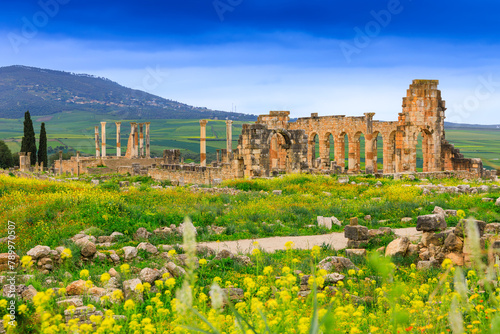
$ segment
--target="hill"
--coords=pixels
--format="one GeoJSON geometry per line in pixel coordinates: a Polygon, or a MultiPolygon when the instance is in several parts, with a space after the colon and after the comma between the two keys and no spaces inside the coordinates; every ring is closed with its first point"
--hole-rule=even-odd
{"type": "Polygon", "coordinates": [[[445,122],[445,128],[448,129],[457,129],[461,128],[478,129],[491,129],[493,130],[500,129],[500,124],[498,125],[489,125],[471,124],[459,123],[445,122]]]}
{"type": "Polygon", "coordinates": [[[22,117],[28,109],[33,116],[50,115],[68,111],[77,111],[108,115],[123,119],[194,119],[207,118],[214,119],[255,120],[257,116],[238,113],[214,110],[192,106],[157,96],[138,90],[130,89],[108,79],[84,74],[80,74],[15,65],[17,66],[0,67],[0,118],[16,119],[22,117]]]}

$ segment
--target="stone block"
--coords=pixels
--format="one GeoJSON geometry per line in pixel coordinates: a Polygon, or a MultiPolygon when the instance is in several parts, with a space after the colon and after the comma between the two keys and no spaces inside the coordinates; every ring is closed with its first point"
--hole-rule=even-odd
{"type": "Polygon", "coordinates": [[[345,238],[352,240],[358,241],[361,240],[365,240],[369,239],[369,235],[368,228],[364,226],[359,225],[355,226],[347,225],[344,229],[344,234],[345,238]]]}
{"type": "Polygon", "coordinates": [[[440,231],[446,229],[447,225],[445,220],[443,216],[436,214],[429,214],[431,215],[427,215],[419,216],[417,219],[417,225],[416,227],[417,231],[431,232],[436,231],[440,231]]]}

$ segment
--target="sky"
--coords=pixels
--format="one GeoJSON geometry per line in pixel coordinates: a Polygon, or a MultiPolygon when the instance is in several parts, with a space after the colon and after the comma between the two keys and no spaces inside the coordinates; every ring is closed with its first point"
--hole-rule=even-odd
{"type": "Polygon", "coordinates": [[[447,121],[459,123],[500,124],[500,38],[499,1],[489,0],[478,1],[376,0],[324,1],[264,0],[141,0],[2,0],[0,7],[0,66],[25,65],[102,76],[126,86],[199,107],[253,114],[264,114],[271,110],[289,110],[292,117],[305,117],[311,114],[360,116],[367,112],[376,112],[375,120],[396,120],[401,108],[402,99],[413,79],[437,79],[447,106],[447,121]]]}

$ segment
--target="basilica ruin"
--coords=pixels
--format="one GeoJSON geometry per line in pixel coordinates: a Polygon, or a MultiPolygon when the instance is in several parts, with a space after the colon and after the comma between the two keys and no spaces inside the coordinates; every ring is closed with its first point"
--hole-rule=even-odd
{"type": "Polygon", "coordinates": [[[165,150],[162,158],[150,158],[150,123],[132,123],[125,156],[121,157],[120,132],[120,122],[116,122],[117,132],[116,145],[117,149],[116,156],[112,157],[106,155],[106,123],[102,121],[100,134],[97,125],[95,129],[96,157],[73,157],[69,160],[58,160],[55,167],[59,172],[88,173],[94,167],[101,166],[98,172],[113,172],[149,175],[158,180],[169,180],[179,184],[196,183],[215,184],[223,180],[237,178],[267,177],[281,173],[390,174],[417,173],[417,144],[421,135],[423,161],[422,172],[463,177],[488,177],[495,173],[484,170],[480,159],[467,159],[445,139],[444,121],[445,117],[445,103],[442,99],[437,80],[414,80],[407,91],[397,121],[388,122],[373,120],[375,113],[366,113],[360,117],[332,116],[318,116],[317,112],[290,123],[289,111],[272,111],[268,114],[259,116],[255,124],[244,124],[235,150],[232,146],[232,121],[226,121],[226,149],[218,150],[216,161],[206,164],[206,130],[207,120],[200,120],[200,164],[181,164],[180,150],[165,150]],[[378,141],[382,141],[383,168],[378,167],[378,141]],[[364,157],[361,156],[361,140],[364,136],[364,157]],[[330,154],[332,138],[334,144],[332,161],[330,154]],[[319,143],[319,152],[316,152],[316,139],[319,143]],[[363,157],[365,169],[361,169],[363,157]]]}

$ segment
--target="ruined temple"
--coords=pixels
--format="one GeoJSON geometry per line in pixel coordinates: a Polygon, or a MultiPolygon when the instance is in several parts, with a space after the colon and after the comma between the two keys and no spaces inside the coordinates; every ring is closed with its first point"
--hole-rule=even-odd
{"type": "Polygon", "coordinates": [[[74,158],[59,162],[60,170],[77,170],[85,173],[99,164],[108,166],[109,171],[147,174],[158,180],[171,180],[180,184],[189,183],[215,184],[225,179],[248,177],[268,177],[278,173],[341,173],[392,174],[417,172],[417,146],[421,137],[423,159],[422,172],[461,177],[490,177],[495,173],[484,171],[481,159],[467,159],[445,139],[444,121],[446,107],[436,80],[414,80],[403,98],[402,109],[396,121],[387,122],[374,120],[374,113],[366,113],[361,117],[331,116],[320,116],[316,113],[290,122],[289,111],[272,111],[268,114],[259,116],[255,124],[244,124],[236,149],[232,149],[232,121],[226,121],[226,149],[217,150],[217,159],[208,165],[206,159],[206,130],[207,120],[200,120],[200,164],[183,164],[179,150],[165,150],[162,158],[150,158],[149,131],[150,123],[131,123],[131,130],[125,157],[120,157],[120,123],[117,121],[117,157],[106,157],[105,121],[101,123],[101,146],[98,129],[96,125],[96,158],[74,158]],[[378,141],[382,146],[383,167],[378,169],[378,141]],[[360,148],[364,136],[364,158],[360,148]],[[330,152],[332,139],[334,144],[332,161],[330,152]],[[319,145],[319,152],[316,152],[316,139],[319,145]],[[360,169],[364,160],[364,170],[360,169]],[[143,124],[146,129],[144,137],[143,124]]]}

